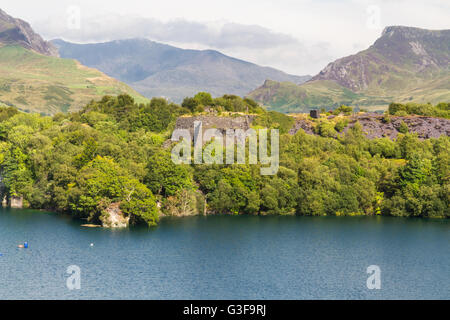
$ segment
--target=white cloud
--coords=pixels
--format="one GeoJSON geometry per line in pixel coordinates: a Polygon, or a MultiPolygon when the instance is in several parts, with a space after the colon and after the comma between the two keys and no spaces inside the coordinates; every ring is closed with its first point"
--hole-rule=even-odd
{"type": "Polygon", "coordinates": [[[145,38],[185,48],[198,49],[215,49],[231,56],[247,60],[259,64],[275,67],[291,73],[303,74],[314,73],[333,57],[327,53],[330,45],[320,42],[303,43],[293,36],[288,34],[278,33],[257,25],[245,25],[236,23],[220,22],[212,22],[204,23],[178,19],[165,22],[152,18],[144,18],[133,15],[123,15],[112,14],[104,16],[97,16],[83,20],[79,29],[68,28],[65,19],[49,19],[44,23],[36,23],[36,29],[48,39],[63,37],[66,40],[83,43],[90,42],[98,42],[138,37],[145,38]]]}
{"type": "Polygon", "coordinates": [[[142,37],[187,48],[206,48],[217,49],[227,54],[256,63],[276,67],[288,72],[298,74],[315,74],[329,62],[340,57],[352,54],[369,46],[379,37],[382,28],[388,25],[404,25],[434,29],[449,29],[450,2],[446,0],[306,0],[231,0],[223,1],[201,0],[152,0],[148,1],[132,0],[123,1],[103,0],[61,0],[57,2],[50,0],[33,1],[17,0],[2,0],[2,8],[8,12],[31,22],[34,28],[48,38],[62,37],[68,40],[82,42],[103,41],[127,38],[142,37]],[[72,4],[79,5],[81,12],[81,30],[71,30],[67,28],[67,8],[72,4]],[[369,28],[367,22],[370,17],[366,9],[370,6],[379,7],[380,28],[369,28]]]}

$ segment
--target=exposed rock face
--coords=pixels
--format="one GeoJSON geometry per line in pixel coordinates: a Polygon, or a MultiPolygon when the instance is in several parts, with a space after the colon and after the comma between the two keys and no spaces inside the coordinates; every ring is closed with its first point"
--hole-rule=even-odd
{"type": "Polygon", "coordinates": [[[16,197],[14,196],[10,198],[10,206],[11,208],[15,208],[22,209],[23,207],[23,197],[16,197]]]}
{"type": "Polygon", "coordinates": [[[191,136],[193,139],[194,135],[194,123],[198,121],[202,123],[203,131],[210,129],[216,129],[220,130],[224,135],[227,129],[241,129],[245,131],[249,129],[255,117],[255,116],[248,115],[236,117],[205,116],[201,116],[187,117],[181,117],[177,119],[176,125],[175,129],[185,129],[190,130],[191,136]]]}
{"type": "MultiPolygon", "coordinates": [[[[354,116],[349,119],[349,125],[343,130],[343,134],[358,123],[362,126],[362,130],[369,139],[381,138],[386,137],[392,139],[396,139],[399,133],[399,129],[402,122],[403,122],[409,127],[409,132],[418,134],[418,137],[422,139],[438,138],[442,135],[450,136],[450,120],[446,119],[420,116],[411,116],[403,117],[391,116],[391,121],[388,123],[384,122],[382,115],[368,113],[368,114],[354,116]]],[[[305,120],[297,120],[293,128],[289,133],[293,135],[302,129],[308,134],[315,134],[313,129],[314,125],[311,121],[305,120]]]]}
{"type": "Polygon", "coordinates": [[[369,139],[385,137],[392,139],[396,139],[398,135],[401,123],[403,122],[409,127],[409,132],[418,134],[418,137],[422,139],[438,138],[442,135],[450,136],[450,120],[446,119],[420,116],[399,117],[391,116],[391,123],[384,123],[382,120],[383,117],[379,115],[375,115],[367,114],[369,115],[356,116],[353,121],[356,121],[348,127],[352,127],[357,120],[362,126],[364,131],[369,139]]]}
{"type": "Polygon", "coordinates": [[[313,128],[314,130],[314,126],[312,122],[305,120],[297,120],[294,125],[294,126],[289,132],[290,135],[295,135],[300,129],[304,130],[306,134],[308,134],[313,135],[314,133],[313,128]]]}
{"type": "Polygon", "coordinates": [[[54,45],[42,39],[40,35],[36,34],[28,23],[22,20],[14,18],[10,16],[0,9],[0,44],[9,45],[18,45],[41,54],[49,56],[58,56],[58,51],[54,45]]]}
{"type": "Polygon", "coordinates": [[[106,228],[126,228],[129,226],[129,222],[130,218],[129,217],[125,217],[123,213],[120,208],[120,203],[113,203],[107,207],[104,211],[104,213],[101,218],[100,218],[102,222],[102,226],[106,228]]]}

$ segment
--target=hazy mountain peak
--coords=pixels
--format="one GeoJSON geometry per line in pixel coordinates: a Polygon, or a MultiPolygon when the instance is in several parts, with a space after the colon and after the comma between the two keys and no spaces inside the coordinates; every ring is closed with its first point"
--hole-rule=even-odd
{"type": "Polygon", "coordinates": [[[81,45],[58,40],[53,41],[62,57],[76,59],[85,65],[98,69],[111,76],[127,83],[147,97],[160,96],[167,97],[177,102],[182,101],[184,97],[193,95],[200,91],[207,91],[216,96],[220,96],[224,94],[234,94],[243,96],[269,79],[302,83],[311,77],[290,75],[276,69],[259,66],[253,63],[230,57],[218,51],[209,49],[203,50],[183,49],[145,39],[138,38],[133,39],[119,40],[103,43],[81,45]]]}
{"type": "Polygon", "coordinates": [[[419,28],[415,27],[401,26],[388,26],[384,28],[382,33],[382,37],[391,37],[394,35],[400,36],[406,39],[415,39],[425,37],[438,37],[445,33],[450,31],[450,30],[432,30],[419,28]]]}
{"type": "Polygon", "coordinates": [[[0,44],[9,45],[18,45],[41,54],[49,56],[58,56],[57,49],[50,43],[42,39],[42,37],[33,31],[30,25],[26,22],[20,19],[13,18],[4,11],[0,9],[0,44]]]}

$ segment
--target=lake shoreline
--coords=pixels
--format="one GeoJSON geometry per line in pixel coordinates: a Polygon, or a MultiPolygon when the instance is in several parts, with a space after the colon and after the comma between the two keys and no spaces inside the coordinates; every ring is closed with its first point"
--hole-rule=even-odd
{"type": "MultiPolygon", "coordinates": [[[[177,216],[161,215],[158,225],[147,228],[150,229],[158,228],[161,222],[171,220],[183,220],[191,218],[225,217],[241,217],[270,218],[300,218],[304,217],[315,218],[335,218],[344,219],[346,218],[350,220],[360,218],[394,218],[400,220],[404,219],[407,220],[440,221],[447,221],[448,217],[421,217],[401,216],[379,215],[326,215],[322,216],[316,215],[294,215],[296,214],[288,215],[260,215],[238,214],[219,214],[216,213],[204,215],[204,214],[181,216],[177,216]]],[[[124,228],[117,228],[105,227],[100,224],[88,222],[86,219],[74,217],[69,214],[50,210],[26,208],[22,209],[16,208],[9,208],[1,207],[0,210],[23,211],[36,212],[54,215],[54,216],[68,218],[75,222],[80,223],[80,228],[99,229],[113,230],[128,229],[143,227],[146,225],[130,225],[124,228]]]]}

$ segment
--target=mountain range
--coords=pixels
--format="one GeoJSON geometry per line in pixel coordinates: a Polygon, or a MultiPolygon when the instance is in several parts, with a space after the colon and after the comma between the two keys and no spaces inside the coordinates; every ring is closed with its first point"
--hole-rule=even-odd
{"type": "Polygon", "coordinates": [[[199,91],[208,91],[214,96],[221,96],[225,94],[232,94],[244,96],[269,79],[276,81],[288,81],[298,84],[302,83],[311,78],[310,76],[300,76],[290,75],[272,68],[259,66],[255,64],[227,56],[217,51],[211,50],[193,50],[183,49],[145,39],[129,39],[103,43],[83,44],[70,43],[62,40],[53,40],[52,42],[59,50],[60,57],[75,59],[87,66],[95,68],[128,84],[146,97],[162,96],[179,103],[186,97],[195,95],[199,91]]]}
{"type": "Polygon", "coordinates": [[[347,104],[372,109],[385,109],[390,102],[401,102],[436,103],[450,100],[450,30],[428,30],[416,28],[399,26],[392,26],[384,29],[381,37],[368,49],[353,55],[339,59],[331,63],[324,69],[310,80],[300,85],[288,82],[266,81],[262,86],[250,93],[249,97],[254,99],[274,110],[286,112],[303,112],[317,108],[334,108],[342,104],[347,104]]]}
{"type": "Polygon", "coordinates": [[[23,111],[50,114],[79,110],[92,99],[99,99],[104,95],[130,94],[139,102],[149,101],[145,97],[165,97],[176,102],[204,90],[215,96],[230,94],[250,97],[272,110],[295,113],[321,108],[332,109],[344,104],[372,110],[384,110],[390,102],[436,103],[450,101],[450,30],[428,30],[410,27],[394,26],[385,28],[380,38],[366,50],[334,61],[314,77],[290,75],[278,70],[233,58],[213,50],[188,50],[144,39],[132,39],[90,44],[77,44],[60,40],[46,41],[32,29],[28,23],[10,16],[0,9],[0,105],[13,106],[23,111]]]}

